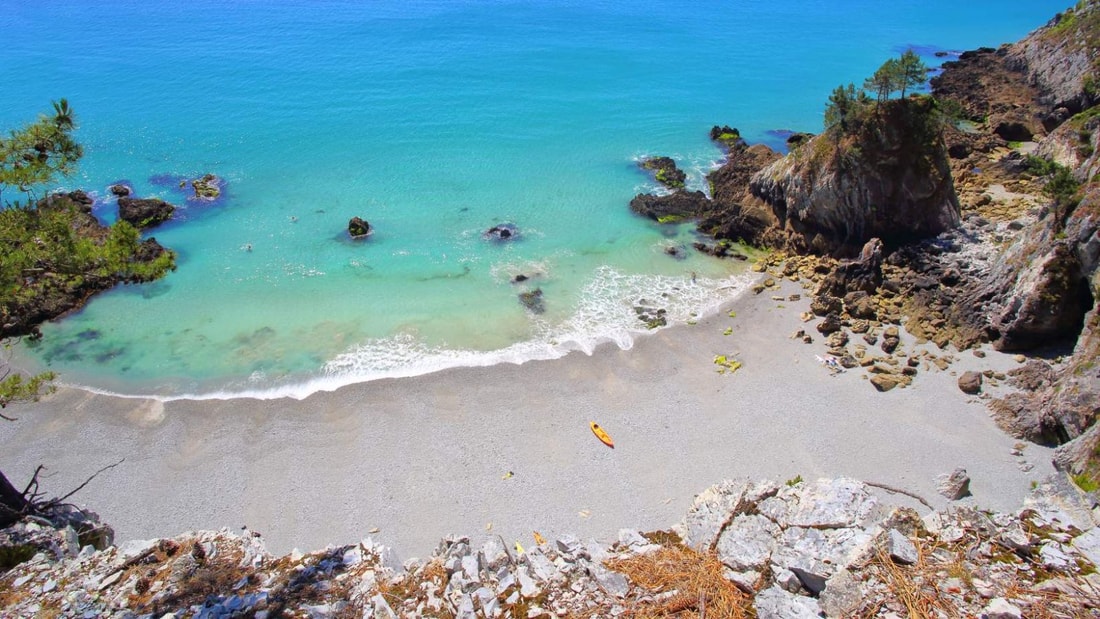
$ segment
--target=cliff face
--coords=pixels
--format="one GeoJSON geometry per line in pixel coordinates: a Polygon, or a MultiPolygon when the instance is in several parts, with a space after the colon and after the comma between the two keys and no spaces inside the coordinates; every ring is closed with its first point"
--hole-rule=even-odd
{"type": "Polygon", "coordinates": [[[911,99],[883,102],[866,111],[859,128],[851,132],[827,131],[755,174],[750,181],[751,194],[770,207],[787,238],[788,249],[818,253],[853,253],[874,236],[893,246],[937,234],[959,223],[959,208],[940,124],[931,99],[911,99]]]}
{"type": "Polygon", "coordinates": [[[1009,48],[1006,59],[1009,67],[1025,73],[1029,82],[1041,91],[1040,102],[1062,119],[1094,105],[1098,99],[1100,84],[1098,80],[1097,62],[1100,58],[1100,1],[1088,0],[1057,16],[1045,26],[1009,48]]]}
{"type": "Polygon", "coordinates": [[[1100,432],[1095,428],[1100,411],[1100,372],[1095,365],[1100,352],[1100,270],[1100,185],[1095,182],[1100,163],[1096,150],[1100,118],[1100,79],[1100,1],[1082,2],[1013,46],[965,54],[932,83],[936,97],[956,101],[973,120],[980,121],[979,130],[1008,139],[1001,130],[1013,122],[1035,128],[1036,157],[1058,164],[1054,167],[1006,150],[1003,146],[969,148],[981,141],[959,142],[957,175],[981,167],[988,183],[997,183],[997,192],[988,184],[970,207],[999,227],[996,238],[1005,248],[997,251],[988,274],[965,291],[959,305],[970,315],[963,318],[987,328],[997,348],[1016,351],[1049,350],[1052,345],[1064,345],[1061,363],[1029,362],[1030,370],[1014,377],[1023,390],[995,403],[994,414],[1000,424],[1018,436],[1041,442],[1068,443],[1059,449],[1057,463],[1089,484],[1100,481],[1100,432]],[[989,209],[990,194],[1032,196],[1015,208],[989,209]],[[1059,179],[1058,166],[1063,166],[1073,177],[1059,179]]]}

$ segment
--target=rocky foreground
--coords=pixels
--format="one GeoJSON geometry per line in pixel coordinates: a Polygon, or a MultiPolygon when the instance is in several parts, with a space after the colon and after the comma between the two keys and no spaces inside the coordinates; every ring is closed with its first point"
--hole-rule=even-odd
{"type": "Polygon", "coordinates": [[[249,530],[187,533],[171,539],[133,541],[99,550],[81,543],[73,528],[57,529],[26,521],[1,532],[5,545],[34,555],[0,576],[0,614],[6,617],[546,617],[686,616],[783,618],[816,617],[1100,617],[1100,530],[1089,528],[1089,513],[1043,486],[1015,513],[992,513],[965,508],[922,514],[869,484],[844,478],[814,481],[725,481],[700,493],[683,519],[669,530],[646,533],[624,529],[611,544],[568,536],[527,546],[494,537],[475,549],[464,536],[444,539],[430,558],[400,563],[390,550],[369,540],[308,554],[269,555],[259,534],[249,530]]]}

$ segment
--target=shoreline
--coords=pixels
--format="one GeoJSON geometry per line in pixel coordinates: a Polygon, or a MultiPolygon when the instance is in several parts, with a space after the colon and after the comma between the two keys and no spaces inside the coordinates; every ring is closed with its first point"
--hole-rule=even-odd
{"type": "Polygon", "coordinates": [[[304,399],[172,401],[118,398],[68,388],[12,411],[20,420],[0,425],[5,472],[18,486],[41,462],[52,475],[42,481],[46,492],[65,493],[100,467],[125,457],[125,463],[99,477],[74,497],[117,529],[117,540],[172,536],[186,530],[247,527],[262,533],[272,553],[350,542],[369,536],[395,549],[401,557],[426,556],[441,538],[451,534],[529,541],[534,530],[550,539],[566,533],[607,539],[624,526],[644,530],[667,528],[680,518],[696,493],[723,479],[738,476],[785,479],[847,476],[915,491],[939,509],[949,503],[935,492],[935,476],[961,466],[970,473],[973,496],[957,503],[1001,510],[1017,509],[1033,482],[1053,474],[1049,449],[1028,443],[1023,456],[1034,468],[1026,473],[1011,452],[1016,441],[996,426],[982,402],[957,390],[955,375],[969,369],[1006,369],[1015,365],[1009,356],[990,351],[984,360],[963,352],[946,371],[922,370],[911,387],[878,394],[858,369],[835,375],[814,360],[821,348],[788,338],[793,331],[809,326],[797,317],[810,302],[798,284],[782,281],[780,291],[746,292],[695,325],[679,325],[636,339],[630,351],[603,344],[590,355],[572,354],[554,360],[449,369],[410,378],[384,379],[314,394],[304,399]],[[610,450],[593,437],[588,422],[597,420],[613,437],[617,448],[610,450]],[[743,367],[733,374],[718,375],[715,355],[741,360],[743,367]],[[803,294],[799,302],[774,302],[772,294],[803,294]]]}
{"type": "MultiPolygon", "coordinates": [[[[619,314],[610,316],[604,324],[592,325],[593,309],[583,304],[569,317],[555,324],[544,332],[497,349],[484,350],[449,347],[424,343],[405,333],[396,333],[349,348],[329,359],[315,372],[288,374],[267,383],[248,385],[249,379],[223,377],[217,380],[207,379],[203,387],[166,387],[167,393],[132,385],[133,390],[115,389],[108,385],[65,383],[63,374],[55,385],[107,397],[156,400],[162,402],[246,399],[265,400],[289,398],[301,401],[317,393],[330,393],[343,388],[382,380],[415,378],[447,370],[557,360],[576,352],[592,355],[599,348],[611,344],[623,350],[630,350],[636,341],[654,334],[634,312],[649,299],[660,299],[655,306],[665,310],[672,325],[701,320],[719,312],[719,308],[747,292],[755,276],[745,262],[721,277],[701,278],[698,283],[685,273],[682,277],[663,275],[622,275],[613,270],[607,271],[614,277],[649,279],[654,288],[647,292],[634,291],[615,298],[610,310],[619,314]],[[392,360],[391,367],[370,369],[359,367],[360,357],[392,360]]],[[[45,371],[63,371],[44,364],[20,349],[9,364],[15,370],[31,375],[45,371]]],[[[606,275],[597,270],[595,280],[606,275]]]]}

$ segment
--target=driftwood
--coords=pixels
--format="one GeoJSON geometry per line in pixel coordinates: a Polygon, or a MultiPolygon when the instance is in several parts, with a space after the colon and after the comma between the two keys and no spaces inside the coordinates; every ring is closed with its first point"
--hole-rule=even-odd
{"type": "Polygon", "coordinates": [[[930,503],[920,496],[912,492],[883,484],[869,481],[862,481],[865,485],[878,488],[893,493],[902,494],[910,497],[916,500],[930,510],[934,510],[934,507],[930,503]]]}

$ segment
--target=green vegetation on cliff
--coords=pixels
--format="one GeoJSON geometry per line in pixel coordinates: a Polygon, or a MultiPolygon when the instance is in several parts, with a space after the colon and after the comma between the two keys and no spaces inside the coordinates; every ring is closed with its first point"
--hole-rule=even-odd
{"type": "MultiPolygon", "coordinates": [[[[815,140],[813,156],[817,162],[827,158],[839,158],[841,164],[884,154],[876,146],[890,144],[892,152],[894,145],[903,144],[910,153],[938,152],[942,139],[943,122],[950,120],[950,113],[944,111],[933,97],[913,95],[906,98],[906,92],[925,83],[928,68],[913,51],[909,50],[897,58],[888,59],[872,76],[866,79],[862,89],[852,84],[838,86],[830,95],[826,104],[824,118],[826,130],[821,139],[815,140]],[[900,100],[890,100],[893,93],[900,93],[900,100]],[[868,91],[874,94],[874,98],[868,95],[868,91]]],[[[924,157],[917,156],[918,163],[924,157]]]]}
{"type": "Polygon", "coordinates": [[[5,249],[0,255],[0,338],[35,332],[36,325],[77,307],[90,295],[121,282],[153,281],[175,268],[175,255],[152,240],[142,241],[139,233],[131,224],[121,221],[109,227],[101,225],[91,213],[91,200],[79,192],[36,199],[36,191],[41,191],[58,176],[72,172],[83,151],[71,136],[76,123],[67,101],[53,103],[54,116],[46,116],[0,140],[0,195],[5,202],[0,209],[0,243],[5,249]],[[11,191],[18,192],[13,201],[11,191]]]}

